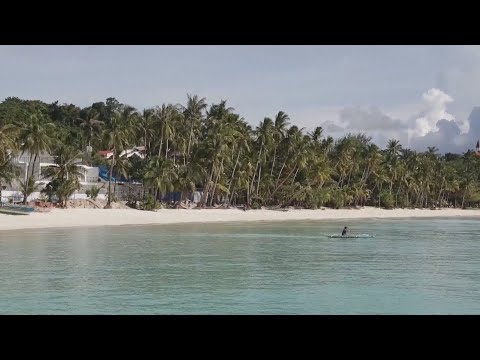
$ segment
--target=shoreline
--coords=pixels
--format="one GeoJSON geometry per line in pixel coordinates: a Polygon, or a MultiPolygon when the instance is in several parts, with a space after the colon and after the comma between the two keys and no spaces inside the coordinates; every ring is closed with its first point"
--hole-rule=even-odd
{"type": "Polygon", "coordinates": [[[316,210],[298,209],[286,211],[266,210],[252,210],[244,211],[236,209],[162,209],[155,212],[127,209],[54,209],[48,213],[36,212],[26,216],[20,216],[0,214],[0,231],[39,229],[85,227],[132,225],[164,225],[171,224],[204,223],[276,221],[324,220],[361,219],[383,218],[387,219],[404,218],[476,217],[480,217],[480,209],[454,209],[448,208],[436,210],[424,209],[398,209],[388,210],[371,207],[367,207],[360,209],[320,209],[316,210]]]}

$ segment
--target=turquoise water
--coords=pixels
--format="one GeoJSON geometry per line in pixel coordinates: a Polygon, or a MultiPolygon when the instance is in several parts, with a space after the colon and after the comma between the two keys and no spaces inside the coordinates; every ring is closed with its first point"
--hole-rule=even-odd
{"type": "Polygon", "coordinates": [[[480,219],[384,219],[377,220],[228,224],[193,224],[177,226],[133,226],[0,232],[0,314],[480,314],[480,219]],[[340,232],[344,225],[348,225],[353,233],[375,233],[375,238],[351,239],[330,239],[320,234],[340,232]]]}

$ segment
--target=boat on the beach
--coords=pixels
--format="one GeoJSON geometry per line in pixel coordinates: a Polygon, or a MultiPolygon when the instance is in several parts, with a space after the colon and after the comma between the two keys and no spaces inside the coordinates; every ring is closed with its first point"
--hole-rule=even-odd
{"type": "Polygon", "coordinates": [[[36,210],[34,209],[36,208],[32,207],[23,205],[4,205],[0,206],[0,214],[17,215],[28,215],[36,210]]]}

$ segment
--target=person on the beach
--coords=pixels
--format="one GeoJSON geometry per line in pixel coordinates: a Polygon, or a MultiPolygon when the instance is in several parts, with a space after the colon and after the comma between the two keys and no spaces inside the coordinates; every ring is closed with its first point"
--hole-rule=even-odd
{"type": "Polygon", "coordinates": [[[349,227],[345,226],[342,232],[342,236],[348,235],[347,234],[348,228],[349,227]]]}

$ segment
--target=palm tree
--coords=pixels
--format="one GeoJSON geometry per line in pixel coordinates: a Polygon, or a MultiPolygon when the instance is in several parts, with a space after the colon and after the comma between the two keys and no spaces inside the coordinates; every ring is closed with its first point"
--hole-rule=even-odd
{"type": "Polygon", "coordinates": [[[260,186],[262,168],[262,164],[266,162],[266,155],[272,144],[274,140],[274,123],[270,118],[266,117],[260,124],[256,131],[257,138],[258,154],[256,166],[252,181],[250,192],[253,192],[253,187],[255,183],[255,179],[258,169],[258,176],[256,190],[256,194],[257,198],[260,186]]]}
{"type": "Polygon", "coordinates": [[[132,138],[134,128],[133,121],[136,117],[136,112],[134,108],[124,104],[118,111],[114,112],[110,121],[110,126],[104,130],[103,135],[104,143],[108,149],[112,149],[112,154],[110,164],[109,178],[107,203],[105,208],[111,208],[112,195],[111,190],[111,182],[113,171],[116,161],[119,157],[121,152],[126,149],[127,146],[132,138]]]}
{"type": "Polygon", "coordinates": [[[73,194],[76,191],[80,188],[78,180],[74,178],[70,178],[70,179],[64,181],[60,183],[56,191],[57,195],[58,195],[59,201],[62,207],[67,207],[67,201],[73,194]]]}
{"type": "Polygon", "coordinates": [[[115,176],[114,189],[113,193],[116,194],[117,181],[121,175],[122,176],[128,181],[129,181],[129,175],[132,168],[131,162],[130,162],[128,157],[126,156],[119,156],[115,161],[114,169],[115,171],[115,176]]]}
{"type": "Polygon", "coordinates": [[[188,133],[188,142],[186,154],[186,157],[190,158],[192,145],[197,142],[197,137],[201,127],[201,123],[204,117],[204,112],[207,107],[205,98],[201,98],[197,95],[192,96],[188,94],[187,97],[188,97],[187,106],[182,108],[185,122],[185,129],[189,129],[188,133]]]}
{"type": "Polygon", "coordinates": [[[81,175],[79,164],[80,164],[83,153],[67,145],[62,145],[57,150],[54,155],[55,166],[49,166],[43,170],[43,176],[47,178],[51,178],[51,190],[57,194],[61,207],[66,206],[66,202],[71,195],[79,188],[79,177],[81,175]]]}
{"type": "Polygon", "coordinates": [[[17,143],[16,145],[15,139],[17,136],[18,128],[16,125],[12,124],[4,124],[6,125],[0,126],[0,150],[1,148],[3,152],[4,151],[10,150],[11,151],[17,148],[17,143]]]}
{"type": "Polygon", "coordinates": [[[84,129],[87,141],[89,147],[91,147],[91,141],[95,134],[96,135],[104,124],[104,122],[98,119],[100,115],[94,108],[89,108],[83,117],[77,119],[80,121],[80,128],[84,129]]]}
{"type": "Polygon", "coordinates": [[[186,200],[188,192],[194,192],[196,189],[196,183],[200,182],[204,175],[204,169],[198,164],[193,162],[188,165],[181,165],[177,167],[175,173],[176,173],[175,180],[174,184],[176,189],[178,189],[181,193],[181,200],[182,202],[186,200]]]}
{"type": "Polygon", "coordinates": [[[34,178],[30,177],[25,181],[20,180],[20,189],[23,195],[23,204],[25,205],[29,196],[37,190],[39,186],[40,185],[36,184],[34,178]]]}
{"type": "MultiPolygon", "coordinates": [[[[42,152],[49,152],[55,140],[54,136],[55,126],[54,124],[45,120],[41,114],[34,114],[29,119],[21,128],[19,134],[19,140],[21,144],[20,148],[22,153],[29,152],[30,154],[30,159],[26,169],[27,173],[23,184],[24,189],[29,189],[34,175],[35,165],[37,158],[42,152]],[[31,166],[30,174],[28,174],[28,166],[31,166]]],[[[23,202],[25,205],[27,197],[25,195],[23,202]]]]}
{"type": "Polygon", "coordinates": [[[3,183],[5,182],[10,185],[11,185],[15,178],[17,178],[20,172],[19,167],[13,162],[13,158],[12,154],[6,151],[6,149],[2,149],[0,152],[0,203],[2,198],[1,195],[2,195],[3,183]]]}
{"type": "Polygon", "coordinates": [[[73,148],[68,145],[61,145],[54,154],[54,158],[55,166],[49,167],[44,168],[43,173],[44,177],[56,178],[61,180],[76,179],[81,175],[79,164],[81,164],[83,153],[73,148]]]}
{"type": "Polygon", "coordinates": [[[397,165],[398,158],[401,153],[402,147],[399,141],[395,139],[390,139],[388,143],[386,151],[386,156],[385,160],[388,168],[390,184],[389,191],[390,195],[392,195],[393,184],[397,179],[397,169],[398,163],[397,165]]]}
{"type": "Polygon", "coordinates": [[[142,115],[139,119],[138,124],[138,137],[143,139],[143,143],[145,148],[145,155],[147,161],[152,155],[152,142],[155,136],[155,120],[156,122],[155,113],[155,109],[144,109],[142,115]]]}
{"type": "Polygon", "coordinates": [[[239,167],[240,157],[246,155],[250,150],[250,127],[245,123],[243,119],[238,119],[238,122],[236,124],[237,135],[236,139],[236,143],[233,148],[232,155],[237,154],[232,172],[230,179],[228,189],[229,194],[230,192],[229,204],[232,202],[233,196],[234,179],[236,174],[237,168],[239,167]]]}
{"type": "Polygon", "coordinates": [[[160,156],[154,156],[147,165],[146,171],[144,177],[146,183],[153,187],[154,193],[154,203],[156,204],[159,193],[164,194],[167,192],[174,190],[174,184],[176,179],[176,175],[173,166],[173,162],[160,156]]]}
{"type": "Polygon", "coordinates": [[[12,167],[13,163],[13,153],[17,147],[15,141],[16,133],[18,129],[15,125],[11,124],[6,124],[0,127],[0,178],[9,182],[15,177],[16,170],[12,167]]]}
{"type": "Polygon", "coordinates": [[[160,141],[158,145],[158,155],[160,156],[162,152],[164,141],[165,143],[165,159],[169,158],[168,157],[168,153],[170,150],[169,145],[169,141],[173,140],[175,133],[175,129],[174,125],[175,121],[181,114],[179,107],[171,104],[165,105],[165,104],[155,110],[155,125],[159,130],[158,137],[160,141]]]}
{"type": "Polygon", "coordinates": [[[204,207],[210,195],[210,205],[213,202],[215,190],[222,174],[224,174],[224,163],[229,161],[229,152],[237,134],[235,127],[231,119],[233,108],[227,108],[226,101],[222,101],[218,104],[213,104],[207,112],[207,118],[204,124],[203,145],[198,149],[204,159],[204,167],[208,170],[205,177],[202,197],[198,205],[200,207],[204,207]]]}
{"type": "Polygon", "coordinates": [[[272,165],[271,169],[270,176],[273,176],[273,173],[275,165],[276,158],[276,154],[278,147],[285,137],[287,130],[288,125],[290,125],[289,120],[290,120],[288,115],[282,111],[279,111],[275,117],[274,126],[273,138],[274,142],[274,152],[272,165]]]}

